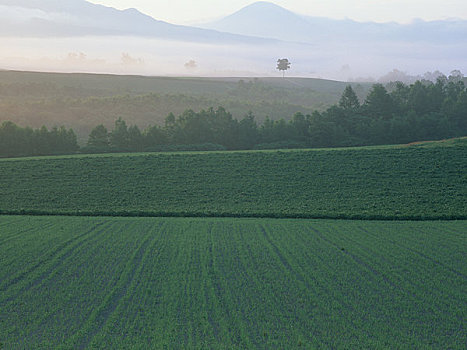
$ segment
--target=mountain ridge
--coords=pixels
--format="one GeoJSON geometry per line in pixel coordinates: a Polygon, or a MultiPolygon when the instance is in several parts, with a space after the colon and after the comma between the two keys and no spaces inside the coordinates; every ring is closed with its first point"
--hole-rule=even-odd
{"type": "Polygon", "coordinates": [[[467,37],[467,20],[457,19],[426,21],[417,19],[407,24],[402,24],[395,22],[380,23],[376,22],[360,22],[349,19],[332,19],[324,17],[308,16],[293,12],[271,2],[259,1],[244,7],[238,11],[219,20],[212,22],[198,25],[199,27],[237,34],[255,36],[288,41],[311,43],[343,40],[347,41],[370,40],[410,41],[443,42],[456,42],[467,37]]]}
{"type": "Polygon", "coordinates": [[[298,14],[271,2],[261,1],[253,3],[217,21],[193,26],[178,25],[159,20],[145,14],[134,8],[120,10],[82,0],[0,0],[0,19],[4,25],[0,27],[0,36],[29,36],[33,37],[50,36],[107,35],[131,35],[203,42],[223,41],[227,43],[238,42],[257,43],[274,40],[312,44],[333,41],[372,41],[385,40],[401,42],[414,41],[433,43],[455,43],[467,37],[467,20],[455,19],[431,21],[415,20],[408,24],[401,24],[394,22],[381,23],[371,22],[359,22],[349,19],[339,20],[298,14]]]}
{"type": "Polygon", "coordinates": [[[36,37],[94,35],[132,35],[144,37],[153,37],[176,40],[189,40],[203,42],[219,41],[230,42],[259,43],[264,42],[270,43],[275,41],[229,33],[223,33],[213,30],[173,24],[156,19],[133,8],[118,10],[114,8],[88,2],[84,0],[73,0],[69,2],[53,0],[16,0],[0,0],[0,8],[3,8],[4,15],[0,17],[4,25],[0,27],[0,36],[18,36],[36,37]]]}
{"type": "Polygon", "coordinates": [[[189,26],[177,25],[155,19],[135,9],[120,10],[79,0],[0,0],[0,44],[10,49],[0,56],[0,66],[7,69],[26,70],[48,70],[110,73],[229,76],[276,76],[276,59],[283,57],[289,58],[293,65],[287,75],[344,80],[367,80],[387,73],[394,69],[414,75],[437,70],[446,73],[455,69],[467,71],[465,58],[467,54],[467,21],[454,19],[428,22],[416,20],[409,24],[364,22],[358,22],[348,19],[341,20],[301,15],[269,2],[253,3],[224,18],[206,25],[189,26]]]}

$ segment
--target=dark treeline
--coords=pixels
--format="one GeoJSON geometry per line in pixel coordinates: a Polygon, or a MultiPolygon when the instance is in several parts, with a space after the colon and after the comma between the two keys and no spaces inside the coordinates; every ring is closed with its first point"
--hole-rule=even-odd
{"type": "MultiPolygon", "coordinates": [[[[467,90],[463,81],[459,79],[438,79],[436,83],[425,81],[418,81],[411,85],[406,85],[400,82],[392,83],[386,87],[380,84],[373,85],[365,100],[361,103],[351,86],[347,86],[338,104],[333,106],[322,112],[315,111],[310,115],[296,114],[288,121],[282,119],[274,121],[268,118],[260,125],[251,113],[238,120],[223,108],[203,110],[199,112],[188,110],[177,117],[171,113],[166,117],[164,125],[151,126],[142,131],[135,125],[129,125],[121,118],[116,121],[113,130],[109,131],[102,125],[95,127],[90,135],[86,146],[81,149],[82,153],[137,151],[270,149],[279,148],[330,147],[390,144],[394,144],[425,140],[434,140],[467,135],[467,90]]],[[[55,128],[50,131],[44,128],[33,130],[28,128],[22,129],[11,123],[7,122],[0,127],[0,152],[2,156],[68,153],[77,151],[76,138],[72,130],[59,129],[55,128]]]]}
{"type": "Polygon", "coordinates": [[[380,84],[374,84],[364,102],[360,102],[350,85],[346,88],[338,104],[333,106],[322,112],[315,112],[310,115],[296,114],[288,121],[282,119],[274,121],[268,118],[259,126],[252,114],[248,114],[242,120],[237,120],[223,108],[203,110],[197,113],[189,110],[177,117],[170,113],[163,126],[152,126],[141,132],[137,126],[127,126],[124,120],[118,119],[112,132],[108,132],[102,124],[91,132],[86,151],[147,151],[187,149],[199,145],[198,149],[207,148],[235,150],[246,149],[359,146],[364,145],[394,144],[425,140],[433,140],[467,135],[467,90],[462,80],[439,79],[436,83],[418,81],[410,86],[400,83],[393,83],[387,88],[380,84]]]}
{"type": "Polygon", "coordinates": [[[69,154],[77,152],[79,149],[76,136],[73,130],[62,127],[55,127],[49,130],[44,126],[39,129],[33,129],[28,127],[24,128],[18,126],[11,122],[7,121],[0,126],[0,157],[6,157],[25,156],[69,154]]]}
{"type": "Polygon", "coordinates": [[[409,86],[399,82],[389,85],[390,92],[381,84],[374,84],[362,105],[350,87],[346,88],[338,104],[321,113],[314,112],[308,119],[310,123],[308,129],[312,147],[369,145],[406,143],[425,140],[434,140],[467,135],[467,91],[462,80],[446,80],[440,79],[435,83],[418,81],[409,86]]]}

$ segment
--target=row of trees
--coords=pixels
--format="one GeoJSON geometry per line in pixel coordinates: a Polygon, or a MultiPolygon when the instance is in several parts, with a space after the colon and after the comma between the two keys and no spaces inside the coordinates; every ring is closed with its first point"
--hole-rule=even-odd
{"type": "Polygon", "coordinates": [[[333,106],[322,113],[314,112],[310,119],[310,135],[312,147],[333,146],[344,146],[405,143],[423,140],[433,140],[467,135],[467,91],[462,80],[450,81],[440,79],[435,83],[418,81],[409,86],[399,82],[389,85],[387,90],[382,84],[374,84],[362,105],[350,87],[346,88],[338,105],[333,106]]]}
{"type": "Polygon", "coordinates": [[[232,115],[223,108],[204,110],[198,113],[189,110],[177,117],[170,113],[163,126],[152,126],[143,131],[134,125],[128,127],[125,121],[121,119],[117,120],[113,131],[109,132],[102,124],[93,130],[89,138],[87,147],[87,151],[123,151],[162,150],[174,145],[215,144],[230,149],[318,147],[332,147],[405,143],[422,140],[432,140],[467,135],[467,91],[462,80],[450,81],[440,79],[435,83],[418,81],[410,86],[399,82],[386,87],[381,84],[374,84],[365,100],[361,103],[351,86],[347,86],[338,104],[333,106],[322,112],[315,112],[310,115],[296,114],[288,121],[282,119],[274,121],[268,118],[259,126],[251,112],[240,120],[234,119],[232,115]]]}
{"type": "Polygon", "coordinates": [[[251,113],[240,120],[234,119],[231,113],[227,112],[222,106],[216,110],[212,108],[198,112],[188,110],[176,118],[172,113],[167,116],[163,126],[151,126],[142,131],[135,125],[127,126],[126,122],[120,118],[115,122],[114,129],[110,132],[102,125],[95,127],[90,134],[85,151],[91,152],[114,151],[152,151],[177,149],[176,145],[183,145],[187,148],[193,147],[197,149],[199,145],[204,145],[209,149],[250,149],[259,142],[259,129],[254,117],[251,113]]]}
{"type": "Polygon", "coordinates": [[[66,154],[75,153],[79,148],[76,136],[72,129],[67,129],[63,127],[59,128],[55,127],[49,130],[44,126],[39,129],[33,129],[28,127],[24,128],[18,126],[10,121],[5,121],[0,127],[0,157],[28,156],[41,155],[66,154]]]}
{"type": "MultiPolygon", "coordinates": [[[[121,117],[116,121],[113,130],[109,131],[104,125],[97,126],[91,132],[86,146],[81,149],[82,153],[91,152],[151,151],[191,149],[199,150],[206,149],[243,149],[321,147],[332,147],[404,143],[423,140],[433,140],[467,135],[467,90],[462,79],[438,79],[436,83],[418,81],[411,85],[406,85],[400,82],[391,84],[386,87],[380,84],[374,84],[364,101],[360,101],[351,86],[347,86],[338,103],[323,112],[314,111],[311,115],[295,114],[288,122],[284,119],[272,120],[268,118],[261,124],[256,123],[254,115],[250,113],[238,120],[223,108],[203,110],[199,112],[188,110],[177,117],[173,114],[167,115],[164,125],[151,126],[142,131],[135,125],[128,125],[121,117]]],[[[0,156],[6,157],[11,156],[75,153],[78,149],[75,133],[62,127],[49,130],[45,127],[35,130],[28,128],[21,128],[10,122],[4,122],[0,128],[0,156]]]]}

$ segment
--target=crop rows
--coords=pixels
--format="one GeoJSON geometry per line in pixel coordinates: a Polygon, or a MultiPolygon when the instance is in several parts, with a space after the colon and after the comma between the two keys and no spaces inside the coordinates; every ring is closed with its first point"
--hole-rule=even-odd
{"type": "Polygon", "coordinates": [[[0,214],[114,216],[180,216],[310,218],[387,219],[467,219],[467,144],[465,140],[453,146],[371,148],[335,150],[211,153],[135,154],[111,156],[93,156],[6,160],[0,160],[0,214]]]}
{"type": "Polygon", "coordinates": [[[465,261],[466,221],[406,222],[246,219],[36,217],[2,216],[0,221],[0,342],[6,349],[95,348],[220,349],[245,348],[272,349],[330,349],[387,348],[410,349],[463,349],[466,343],[467,267],[465,261]]]}

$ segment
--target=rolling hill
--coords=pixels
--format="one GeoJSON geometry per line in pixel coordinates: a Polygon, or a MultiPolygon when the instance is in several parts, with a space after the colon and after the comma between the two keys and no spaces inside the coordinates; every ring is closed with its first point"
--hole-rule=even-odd
{"type": "MultiPolygon", "coordinates": [[[[211,107],[225,106],[236,118],[242,119],[250,110],[260,122],[268,116],[274,119],[291,118],[296,112],[309,113],[316,109],[321,110],[337,102],[347,83],[327,80],[300,78],[263,78],[259,79],[237,78],[187,78],[130,76],[25,72],[3,71],[0,75],[0,123],[9,120],[23,126],[35,127],[61,125],[73,128],[77,134],[81,144],[85,143],[90,132],[96,125],[103,124],[110,130],[119,116],[144,129],[149,125],[163,125],[166,116],[171,112],[178,115],[189,109],[197,111],[211,107]]],[[[370,88],[371,84],[352,84],[362,99],[370,88]]]]}
{"type": "Polygon", "coordinates": [[[21,158],[1,159],[0,188],[0,214],[139,216],[262,217],[293,218],[387,219],[391,220],[416,219],[466,219],[467,211],[465,180],[459,175],[466,166],[466,138],[451,141],[412,145],[310,150],[171,153],[145,153],[106,155],[21,158]]]}

